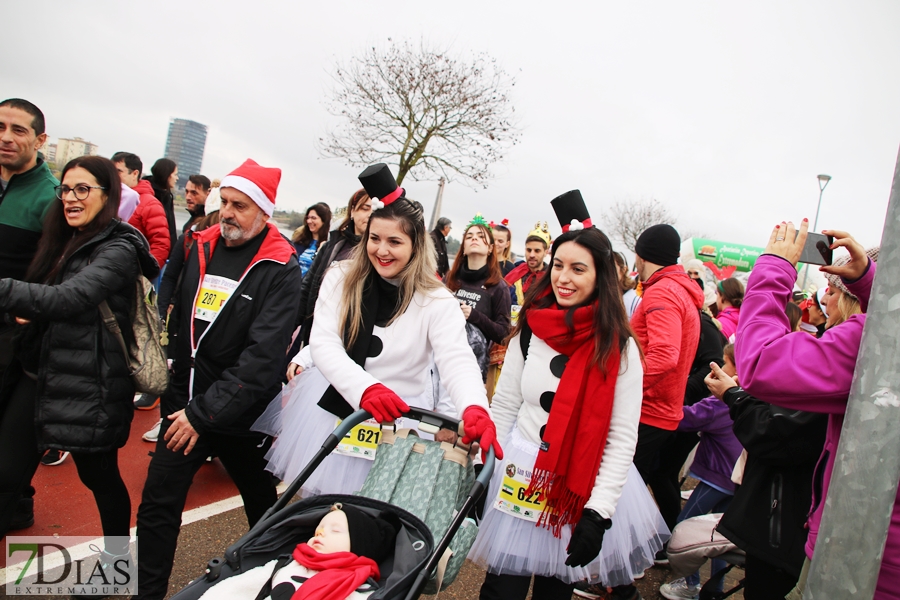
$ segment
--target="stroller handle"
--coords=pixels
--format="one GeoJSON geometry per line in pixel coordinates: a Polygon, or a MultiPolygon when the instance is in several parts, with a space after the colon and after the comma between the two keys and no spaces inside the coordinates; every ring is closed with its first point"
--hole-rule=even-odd
{"type": "MultiPolygon", "coordinates": [[[[319,452],[301,472],[277,501],[266,513],[260,521],[264,521],[269,516],[284,508],[296,494],[308,478],[328,455],[333,451],[352,428],[373,417],[370,413],[363,409],[359,409],[341,421],[335,430],[324,441],[319,452]]],[[[455,431],[462,435],[463,422],[458,419],[416,407],[412,407],[403,416],[426,424],[455,431]]],[[[492,447],[487,453],[483,470],[476,480],[482,489],[487,489],[495,464],[495,455],[492,447]]]]}

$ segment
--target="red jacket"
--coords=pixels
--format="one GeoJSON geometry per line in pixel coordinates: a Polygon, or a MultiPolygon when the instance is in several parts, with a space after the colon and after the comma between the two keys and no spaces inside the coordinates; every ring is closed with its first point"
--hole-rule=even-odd
{"type": "Polygon", "coordinates": [[[682,418],[682,409],[688,375],[698,347],[700,335],[700,322],[699,309],[703,306],[704,296],[700,286],[689,278],[681,265],[673,265],[659,270],[643,283],[643,296],[631,319],[631,325],[644,353],[643,401],[640,422],[666,430],[676,430],[682,418]]]}
{"type": "Polygon", "coordinates": [[[128,222],[132,226],[139,230],[148,240],[151,253],[159,264],[160,268],[164,266],[169,255],[171,244],[167,218],[163,206],[154,195],[150,182],[142,179],[133,189],[140,194],[140,202],[128,222]]]}

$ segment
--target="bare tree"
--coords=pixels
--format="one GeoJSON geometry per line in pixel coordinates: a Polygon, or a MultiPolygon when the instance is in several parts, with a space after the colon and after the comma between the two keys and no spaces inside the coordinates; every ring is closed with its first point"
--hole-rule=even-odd
{"type": "Polygon", "coordinates": [[[616,201],[610,209],[603,215],[603,220],[609,231],[610,236],[621,241],[629,251],[634,252],[637,239],[644,230],[653,225],[664,223],[672,225],[676,224],[676,218],[670,211],[657,200],[651,199],[616,201]]]}
{"type": "Polygon", "coordinates": [[[502,159],[506,149],[518,141],[520,133],[513,121],[514,110],[509,93],[515,82],[493,59],[483,53],[464,59],[425,46],[390,42],[386,49],[372,47],[345,64],[337,64],[333,74],[336,85],[325,105],[331,114],[342,118],[342,123],[318,141],[321,156],[342,159],[351,165],[362,166],[381,161],[396,163],[398,168],[397,180],[400,184],[407,175],[417,180],[440,175],[473,186],[486,186],[492,164],[502,159]]]}

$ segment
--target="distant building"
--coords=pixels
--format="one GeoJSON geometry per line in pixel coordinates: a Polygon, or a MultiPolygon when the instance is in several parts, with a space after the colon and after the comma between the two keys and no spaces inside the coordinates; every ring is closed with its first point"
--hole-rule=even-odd
{"type": "Polygon", "coordinates": [[[201,170],[207,134],[207,126],[191,120],[175,118],[170,121],[165,151],[165,157],[175,161],[178,166],[178,174],[177,188],[184,188],[189,176],[193,174],[200,174],[201,170]]]}
{"type": "Polygon", "coordinates": [[[59,138],[56,147],[54,159],[57,165],[61,167],[68,163],[72,159],[82,156],[93,156],[98,154],[99,148],[96,144],[86,141],[79,137],[71,138],[59,138]]]}
{"type": "Polygon", "coordinates": [[[46,143],[41,149],[45,161],[49,163],[56,163],[57,149],[57,143],[46,143]]]}

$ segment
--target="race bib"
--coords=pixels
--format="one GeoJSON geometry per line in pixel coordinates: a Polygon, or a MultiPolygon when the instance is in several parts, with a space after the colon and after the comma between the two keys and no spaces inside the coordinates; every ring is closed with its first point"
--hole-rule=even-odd
{"type": "Polygon", "coordinates": [[[511,325],[512,327],[516,326],[519,313],[521,307],[517,304],[512,304],[511,307],[511,325]]]}
{"type": "Polygon", "coordinates": [[[194,318],[211,323],[216,319],[221,309],[231,296],[238,285],[239,282],[223,277],[208,274],[204,276],[196,302],[194,318]]]}
{"type": "MultiPolygon", "coordinates": [[[[369,419],[349,430],[350,431],[338,445],[335,451],[339,454],[361,458],[369,460],[374,460],[376,453],[377,445],[381,438],[381,426],[375,419],[369,419]]],[[[335,428],[342,422],[339,418],[336,423],[335,428]]]]}
{"type": "Polygon", "coordinates": [[[498,495],[494,505],[496,509],[522,519],[534,522],[538,520],[545,506],[545,502],[542,492],[527,493],[532,474],[531,465],[526,469],[520,466],[507,462],[498,495]]]}

